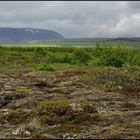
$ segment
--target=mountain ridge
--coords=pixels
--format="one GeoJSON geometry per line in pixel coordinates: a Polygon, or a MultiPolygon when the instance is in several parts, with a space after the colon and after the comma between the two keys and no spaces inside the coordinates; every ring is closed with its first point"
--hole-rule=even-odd
{"type": "Polygon", "coordinates": [[[23,43],[28,42],[49,41],[68,41],[73,42],[71,41],[78,42],[76,41],[85,42],[89,42],[106,41],[108,42],[113,41],[119,41],[136,42],[140,42],[140,37],[118,37],[114,38],[104,37],[105,38],[101,37],[89,38],[88,37],[82,38],[67,38],[62,35],[59,33],[55,31],[46,29],[34,28],[22,27],[24,28],[7,27],[0,27],[0,43],[23,43]]]}
{"type": "Polygon", "coordinates": [[[33,28],[20,28],[4,27],[0,27],[0,43],[17,43],[24,42],[33,41],[35,40],[40,41],[55,40],[64,39],[64,37],[60,34],[55,31],[43,29],[33,28]]]}

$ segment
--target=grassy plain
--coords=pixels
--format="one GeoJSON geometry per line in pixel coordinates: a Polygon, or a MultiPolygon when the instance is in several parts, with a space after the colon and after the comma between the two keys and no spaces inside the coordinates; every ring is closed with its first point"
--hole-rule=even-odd
{"type": "Polygon", "coordinates": [[[2,45],[0,48],[0,127],[0,138],[69,138],[114,139],[140,139],[140,59],[140,50],[131,48],[116,44],[106,44],[102,43],[92,44],[91,42],[81,43],[77,44],[73,42],[69,43],[62,42],[58,43],[38,44],[27,44],[21,45],[17,44],[11,45],[2,45]]]}

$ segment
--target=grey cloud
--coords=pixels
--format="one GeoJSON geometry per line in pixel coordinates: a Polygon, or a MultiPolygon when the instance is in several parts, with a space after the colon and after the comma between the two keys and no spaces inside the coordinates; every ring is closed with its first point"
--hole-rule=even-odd
{"type": "Polygon", "coordinates": [[[132,1],[134,2],[130,1],[128,2],[127,3],[128,7],[134,9],[135,9],[135,10],[140,8],[140,2],[136,1],[132,1]]]}
{"type": "Polygon", "coordinates": [[[113,2],[109,1],[105,2],[101,1],[68,1],[48,1],[44,2],[36,1],[28,1],[30,2],[20,1],[13,2],[7,1],[0,1],[0,26],[5,27],[25,27],[42,28],[47,29],[54,30],[62,34],[67,37],[106,37],[129,36],[139,36],[140,28],[139,29],[140,21],[140,2],[115,1],[113,2]]]}

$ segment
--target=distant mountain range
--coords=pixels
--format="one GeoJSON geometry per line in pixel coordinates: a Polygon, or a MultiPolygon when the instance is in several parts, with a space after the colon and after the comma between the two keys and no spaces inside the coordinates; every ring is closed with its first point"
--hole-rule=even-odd
{"type": "Polygon", "coordinates": [[[92,42],[101,41],[110,42],[114,41],[127,42],[135,42],[139,43],[140,41],[140,37],[126,38],[66,38],[62,35],[54,31],[42,29],[28,28],[6,28],[2,27],[4,28],[0,28],[0,43],[21,43],[28,42],[49,41],[65,41],[72,42],[70,41],[83,42],[92,42]]]}
{"type": "Polygon", "coordinates": [[[37,41],[42,41],[53,40],[57,40],[64,39],[64,37],[60,34],[54,31],[41,29],[27,28],[0,28],[0,43],[18,43],[22,42],[37,41]]]}

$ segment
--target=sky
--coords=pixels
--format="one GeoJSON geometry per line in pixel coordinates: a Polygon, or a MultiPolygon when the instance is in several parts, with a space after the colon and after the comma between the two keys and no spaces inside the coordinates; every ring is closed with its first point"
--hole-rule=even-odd
{"type": "Polygon", "coordinates": [[[73,38],[90,37],[88,38],[97,37],[140,37],[140,1],[0,1],[0,27],[4,27],[35,28],[39,28],[44,29],[53,30],[63,35],[64,37],[73,38]]]}

